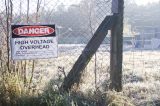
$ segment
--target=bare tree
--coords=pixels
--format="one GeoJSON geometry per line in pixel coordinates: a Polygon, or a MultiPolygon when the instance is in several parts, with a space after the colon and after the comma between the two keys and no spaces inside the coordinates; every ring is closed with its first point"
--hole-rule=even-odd
{"type": "Polygon", "coordinates": [[[10,26],[12,21],[12,17],[13,13],[12,14],[13,10],[13,7],[12,0],[5,0],[5,5],[6,19],[6,31],[5,29],[6,33],[5,32],[6,36],[6,41],[7,49],[6,47],[7,51],[7,67],[9,72],[10,70],[10,26]]]}
{"type": "Polygon", "coordinates": [[[39,16],[39,11],[41,4],[42,0],[38,0],[37,2],[36,15],[36,24],[38,22],[39,16]]]}
{"type": "Polygon", "coordinates": [[[29,6],[30,0],[27,0],[27,23],[29,23],[29,6]]]}

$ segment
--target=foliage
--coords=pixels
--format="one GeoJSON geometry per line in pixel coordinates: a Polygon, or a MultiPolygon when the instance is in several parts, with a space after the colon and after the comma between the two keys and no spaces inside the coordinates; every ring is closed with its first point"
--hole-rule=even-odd
{"type": "Polygon", "coordinates": [[[130,24],[134,26],[159,26],[160,22],[159,18],[160,16],[159,11],[160,13],[160,4],[158,3],[153,3],[148,5],[142,6],[138,6],[137,4],[133,3],[128,3],[131,1],[126,0],[125,5],[125,17],[127,21],[128,19],[129,23],[130,24]]]}

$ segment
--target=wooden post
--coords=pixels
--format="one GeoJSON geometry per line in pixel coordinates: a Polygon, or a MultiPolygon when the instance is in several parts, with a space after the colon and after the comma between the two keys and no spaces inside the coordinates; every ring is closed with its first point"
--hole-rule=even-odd
{"type": "Polygon", "coordinates": [[[103,41],[105,38],[107,34],[109,29],[111,29],[112,24],[114,19],[113,16],[107,16],[103,21],[96,31],[95,33],[87,45],[78,59],[71,70],[70,71],[67,76],[64,80],[60,89],[62,92],[66,91],[68,92],[75,83],[76,83],[78,86],[83,72],[83,71],[91,59],[92,57],[96,52],[100,45],[103,41]]]}
{"type": "MultiPolygon", "coordinates": [[[[122,63],[123,47],[123,20],[124,0],[118,0],[118,2],[117,7],[118,5],[118,13],[114,13],[115,19],[114,24],[111,30],[111,50],[110,55],[111,53],[110,62],[110,81],[111,79],[110,89],[115,90],[119,92],[122,90],[122,63]]],[[[112,1],[114,2],[114,0],[112,1]]],[[[115,0],[116,2],[117,0],[115,0]]]]}

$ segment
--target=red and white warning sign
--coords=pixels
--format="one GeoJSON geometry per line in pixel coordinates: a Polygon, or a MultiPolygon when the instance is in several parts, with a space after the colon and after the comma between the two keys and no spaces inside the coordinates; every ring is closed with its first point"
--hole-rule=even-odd
{"type": "Polygon", "coordinates": [[[13,60],[30,59],[37,59],[50,58],[57,57],[58,53],[58,46],[57,39],[55,31],[55,25],[12,25],[11,28],[12,28],[11,45],[11,56],[13,60]]]}

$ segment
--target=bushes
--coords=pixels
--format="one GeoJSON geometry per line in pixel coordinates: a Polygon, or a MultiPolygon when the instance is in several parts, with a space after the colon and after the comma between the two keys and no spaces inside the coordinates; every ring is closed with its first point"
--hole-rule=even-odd
{"type": "Polygon", "coordinates": [[[128,98],[125,97],[114,92],[107,92],[107,96],[99,90],[97,91],[89,91],[85,94],[80,92],[76,92],[66,93],[59,92],[59,86],[63,80],[64,79],[59,76],[58,79],[53,80],[52,79],[40,94],[39,90],[36,88],[34,88],[30,85],[32,85],[32,81],[30,81],[30,78],[26,79],[26,82],[24,82],[24,77],[18,74],[20,72],[15,71],[9,72],[4,70],[0,72],[3,72],[0,78],[0,106],[108,106],[106,105],[114,106],[119,106],[119,104],[130,106],[133,106],[129,100],[128,102],[128,98]]]}
{"type": "MultiPolygon", "coordinates": [[[[9,73],[7,72],[2,74],[4,75],[3,76],[0,81],[0,106],[78,106],[77,100],[79,103],[81,102],[78,97],[74,96],[69,93],[60,93],[58,89],[53,88],[54,85],[50,83],[49,83],[47,87],[46,87],[44,92],[40,94],[37,89],[37,91],[36,91],[29,87],[30,85],[24,83],[23,78],[22,78],[16,74],[16,72],[9,73]]],[[[87,104],[85,101],[84,103],[80,103],[83,104],[87,104]]],[[[89,105],[85,105],[83,106],[87,106],[89,105]]]]}
{"type": "Polygon", "coordinates": [[[130,98],[129,98],[125,96],[121,93],[119,93],[114,91],[111,91],[107,92],[107,97],[108,101],[107,99],[108,103],[108,106],[133,106],[135,105],[131,102],[130,98]]]}

